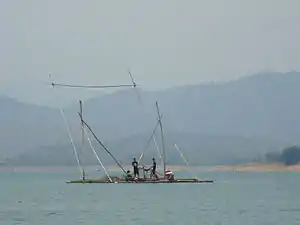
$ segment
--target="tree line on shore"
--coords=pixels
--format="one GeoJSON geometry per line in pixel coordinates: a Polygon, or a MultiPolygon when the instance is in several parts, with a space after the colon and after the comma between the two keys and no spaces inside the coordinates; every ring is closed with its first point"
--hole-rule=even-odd
{"type": "Polygon", "coordinates": [[[291,146],[284,149],[280,152],[271,152],[266,154],[265,157],[266,161],[269,162],[278,162],[288,166],[292,165],[296,165],[300,163],[300,146],[294,145],[295,146],[291,146]]]}

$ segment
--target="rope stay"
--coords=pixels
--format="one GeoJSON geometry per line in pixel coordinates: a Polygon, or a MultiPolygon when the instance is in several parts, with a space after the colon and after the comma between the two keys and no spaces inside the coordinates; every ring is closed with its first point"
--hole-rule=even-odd
{"type": "MultiPolygon", "coordinates": [[[[140,156],[138,160],[138,162],[139,164],[142,159],[145,153],[145,152],[148,148],[150,144],[150,143],[152,140],[159,125],[159,121],[157,121],[156,125],[152,132],[152,133],[147,141],[146,145],[140,156]]],[[[161,119],[163,116],[164,115],[161,115],[161,119]]]]}
{"type": "MultiPolygon", "coordinates": [[[[174,146],[177,151],[185,163],[187,167],[187,169],[186,170],[191,173],[191,176],[192,174],[195,178],[199,179],[197,175],[190,170],[188,169],[190,166],[190,165],[187,159],[185,158],[183,153],[179,148],[175,142],[174,145],[174,146]]],[[[167,133],[166,130],[165,126],[163,129],[165,133],[167,133]]]]}
{"type": "Polygon", "coordinates": [[[161,136],[162,146],[163,162],[163,167],[164,175],[165,177],[166,165],[166,160],[165,145],[164,141],[163,128],[162,123],[161,116],[158,103],[156,100],[156,105],[158,117],[159,119],[158,121],[160,126],[161,136]]]}
{"type": "MultiPolygon", "coordinates": [[[[190,165],[186,158],[184,157],[183,153],[179,148],[175,142],[174,146],[176,150],[177,150],[179,154],[186,164],[187,168],[189,167],[190,165]]],[[[196,175],[196,174],[192,172],[188,169],[187,169],[189,173],[190,172],[195,178],[199,179],[196,175]]]]}
{"type": "Polygon", "coordinates": [[[154,134],[153,139],[153,141],[155,146],[157,150],[158,155],[161,162],[163,165],[163,160],[162,155],[157,144],[156,139],[154,134]]]}
{"type": "Polygon", "coordinates": [[[125,169],[123,167],[114,156],[109,150],[101,141],[96,135],[89,125],[86,122],[82,117],[83,116],[79,113],[78,113],[82,120],[82,121],[84,124],[88,129],[91,133],[95,139],[100,145],[112,158],[123,172],[126,173],[125,169]]]}
{"type": "MultiPolygon", "coordinates": [[[[130,68],[128,68],[128,73],[131,79],[133,87],[136,88],[137,86],[134,79],[132,74],[130,68]]],[[[140,94],[139,93],[137,90],[138,89],[135,89],[136,95],[137,93],[138,101],[139,101],[141,105],[143,105],[140,94]]]]}
{"type": "Polygon", "coordinates": [[[67,129],[68,134],[71,144],[73,148],[74,155],[75,155],[78,167],[81,173],[81,176],[83,180],[85,177],[85,172],[82,166],[81,165],[77,150],[72,137],[71,132],[66,119],[64,112],[62,108],[60,108],[61,113],[66,127],[67,129]]]}
{"type": "MultiPolygon", "coordinates": [[[[85,132],[85,135],[93,152],[101,167],[102,167],[110,182],[113,183],[113,182],[108,172],[104,166],[104,165],[98,155],[94,147],[93,146],[89,136],[87,132],[85,132]]],[[[83,128],[85,131],[84,127],[83,128]]]]}
{"type": "MultiPolygon", "coordinates": [[[[69,125],[68,124],[65,114],[61,106],[61,104],[59,104],[59,108],[64,122],[64,124],[66,128],[68,135],[73,151],[74,154],[76,159],[77,165],[80,171],[81,177],[83,180],[85,177],[85,171],[82,165],[81,164],[76,147],[74,143],[74,142],[69,125]]],[[[49,75],[49,79],[51,82],[52,78],[52,76],[50,73],[49,75]]]]}
{"type": "MultiPolygon", "coordinates": [[[[166,164],[165,160],[164,141],[163,133],[167,133],[166,130],[166,128],[162,126],[162,122],[161,121],[162,117],[159,110],[158,102],[156,102],[157,111],[159,119],[158,122],[160,126],[161,130],[162,145],[163,149],[163,157],[164,171],[165,169],[166,164]]],[[[196,175],[196,174],[189,170],[190,165],[186,158],[185,158],[183,153],[179,148],[175,142],[174,146],[177,151],[185,163],[187,167],[187,171],[191,173],[195,178],[199,179],[196,175]]],[[[154,140],[155,142],[155,138],[153,134],[154,140]]],[[[159,151],[158,147],[157,150],[159,151]]]]}

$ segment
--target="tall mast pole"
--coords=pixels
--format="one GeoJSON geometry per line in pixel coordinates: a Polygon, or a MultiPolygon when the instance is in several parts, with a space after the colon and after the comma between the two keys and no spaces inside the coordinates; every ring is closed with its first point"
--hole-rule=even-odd
{"type": "Polygon", "coordinates": [[[157,100],[156,102],[156,106],[158,115],[160,128],[161,132],[162,148],[163,160],[163,164],[164,176],[165,178],[166,164],[166,160],[165,145],[164,140],[163,129],[162,125],[161,116],[157,100]]]}
{"type": "MultiPolygon", "coordinates": [[[[84,149],[84,130],[83,115],[83,107],[82,102],[83,101],[79,100],[80,109],[80,113],[81,117],[80,116],[81,124],[81,135],[82,133],[81,142],[81,151],[83,155],[84,149]]],[[[82,173],[82,177],[83,181],[85,178],[85,174],[86,176],[85,172],[84,167],[82,173]]]]}

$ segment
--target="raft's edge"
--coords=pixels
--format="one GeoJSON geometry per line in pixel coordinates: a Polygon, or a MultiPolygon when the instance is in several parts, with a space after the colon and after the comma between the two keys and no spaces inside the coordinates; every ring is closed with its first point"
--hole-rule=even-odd
{"type": "MultiPolygon", "coordinates": [[[[180,179],[181,178],[170,181],[168,180],[143,180],[137,181],[139,180],[134,181],[116,180],[118,179],[113,180],[113,183],[214,183],[214,181],[212,180],[201,180],[184,178],[180,179]]],[[[111,183],[109,180],[105,179],[88,179],[84,180],[76,180],[66,182],[68,183],[83,183],[81,184],[88,183],[111,183]]]]}

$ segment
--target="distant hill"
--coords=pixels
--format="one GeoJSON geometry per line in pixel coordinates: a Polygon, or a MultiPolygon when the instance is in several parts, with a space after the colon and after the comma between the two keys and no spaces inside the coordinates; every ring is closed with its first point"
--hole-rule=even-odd
{"type": "Polygon", "coordinates": [[[46,107],[42,107],[37,105],[26,104],[7,97],[0,97],[0,103],[1,107],[0,112],[0,155],[9,156],[17,154],[44,144],[53,144],[53,141],[57,139],[58,135],[62,131],[61,120],[54,119],[60,115],[58,110],[46,107]]]}
{"type": "Polygon", "coordinates": [[[165,115],[164,122],[169,130],[189,133],[197,133],[220,134],[250,137],[253,136],[259,136],[277,140],[281,140],[294,143],[299,141],[300,129],[300,104],[298,103],[300,98],[300,73],[296,72],[286,73],[287,74],[275,73],[271,73],[259,74],[238,79],[230,82],[178,87],[158,92],[139,92],[142,97],[143,105],[138,104],[136,93],[132,89],[117,92],[100,98],[95,98],[85,102],[85,118],[91,123],[98,133],[102,135],[106,138],[112,138],[116,136],[124,137],[128,136],[149,130],[155,122],[156,117],[155,106],[155,101],[159,100],[162,113],[165,115]]]}
{"type": "MultiPolygon", "coordinates": [[[[170,164],[184,164],[184,161],[174,147],[174,143],[176,143],[190,164],[198,165],[229,164],[243,163],[254,159],[258,156],[263,156],[268,152],[273,150],[278,151],[284,147],[285,143],[257,138],[248,138],[233,136],[210,135],[187,133],[171,133],[166,135],[166,146],[167,162],[170,164]]],[[[19,155],[10,160],[10,164],[19,165],[76,165],[76,159],[71,145],[61,145],[59,146],[49,146],[41,147],[32,151],[19,155]]],[[[148,136],[142,135],[135,135],[128,138],[105,143],[118,160],[127,165],[130,164],[133,157],[138,158],[145,149],[148,136]]],[[[77,150],[81,159],[83,164],[88,165],[94,165],[98,164],[94,155],[87,144],[82,154],[80,143],[77,143],[77,150]]],[[[159,156],[153,142],[151,142],[149,146],[145,151],[144,162],[150,164],[152,157],[156,157],[159,162],[159,156]]],[[[104,164],[110,165],[115,163],[108,154],[95,142],[92,143],[104,164]]],[[[156,140],[161,151],[161,145],[159,135],[156,140]]]]}
{"type": "MultiPolygon", "coordinates": [[[[296,72],[284,73],[266,73],[254,75],[223,83],[215,83],[178,87],[162,91],[152,92],[139,91],[143,104],[139,104],[135,91],[131,89],[127,89],[110,94],[84,101],[84,116],[87,121],[101,138],[115,146],[114,151],[122,152],[125,148],[128,153],[140,141],[146,143],[146,134],[150,134],[156,120],[155,101],[158,100],[164,117],[162,121],[169,132],[178,134],[174,139],[185,147],[185,143],[192,143],[186,147],[193,154],[199,153],[199,161],[201,155],[204,162],[204,155],[211,157],[210,161],[216,161],[222,147],[219,143],[225,142],[226,154],[235,155],[241,152],[252,157],[252,153],[258,153],[266,148],[282,148],[283,143],[290,145],[299,144],[300,128],[300,107],[298,102],[300,98],[300,73],[296,72]],[[121,145],[118,148],[118,143],[128,139],[132,146],[121,145]],[[251,140],[251,144],[241,141],[242,144],[236,144],[237,140],[251,140]],[[260,145],[261,140],[272,144],[260,145]],[[238,138],[233,141],[232,137],[238,138]],[[143,138],[139,138],[140,134],[143,138]]],[[[0,114],[0,155],[11,156],[34,151],[44,151],[46,146],[68,146],[67,134],[59,110],[51,108],[21,103],[9,98],[0,98],[1,109],[0,114]]],[[[72,131],[79,131],[78,114],[78,105],[66,109],[67,120],[72,126],[72,131]]],[[[80,137],[77,133],[76,140],[80,137]]]]}

